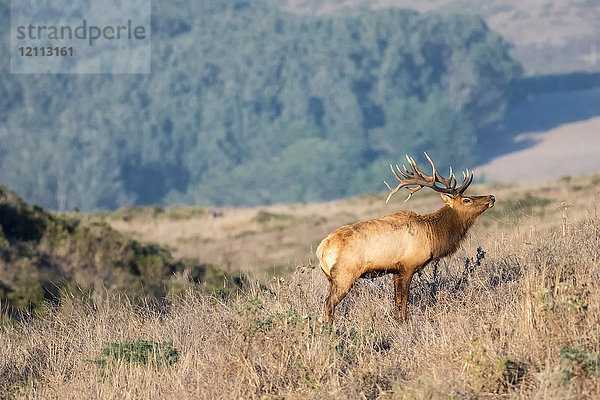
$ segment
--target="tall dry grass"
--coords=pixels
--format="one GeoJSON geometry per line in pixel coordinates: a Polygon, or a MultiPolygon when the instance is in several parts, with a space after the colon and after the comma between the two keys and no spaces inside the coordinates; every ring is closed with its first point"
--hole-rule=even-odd
{"type": "Polygon", "coordinates": [[[600,250],[600,220],[592,216],[568,223],[564,234],[560,221],[551,228],[537,230],[521,226],[521,233],[505,238],[484,230],[472,236],[456,256],[429,267],[413,281],[409,309],[411,319],[401,326],[392,321],[392,286],[390,277],[360,281],[337,309],[334,327],[321,323],[321,305],[328,288],[322,273],[311,265],[299,267],[293,274],[263,284],[253,280],[239,294],[223,300],[198,292],[140,305],[112,295],[68,296],[59,304],[27,322],[17,323],[4,320],[0,329],[0,397],[82,399],[142,398],[146,399],[185,398],[388,398],[392,399],[499,398],[572,399],[600,397],[599,359],[600,349],[600,273],[598,257],[600,250]],[[102,377],[93,361],[99,357],[104,342],[119,342],[140,337],[158,342],[172,340],[181,353],[179,361],[171,366],[152,367],[121,361],[109,362],[102,377]]]}

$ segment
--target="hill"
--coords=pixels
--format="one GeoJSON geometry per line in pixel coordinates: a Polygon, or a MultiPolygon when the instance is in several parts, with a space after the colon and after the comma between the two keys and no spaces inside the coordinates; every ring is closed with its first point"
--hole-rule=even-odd
{"type": "Polygon", "coordinates": [[[544,180],[553,180],[562,177],[600,171],[600,161],[598,157],[598,150],[600,146],[600,138],[598,134],[600,127],[600,116],[583,121],[568,123],[544,132],[535,132],[519,134],[512,138],[512,146],[522,148],[498,157],[487,163],[476,168],[475,173],[488,181],[519,182],[538,182],[542,176],[544,180]]]}
{"type": "MultiPolygon", "coordinates": [[[[497,205],[483,214],[471,236],[455,256],[430,266],[414,279],[409,304],[410,320],[401,326],[392,321],[392,283],[389,277],[360,281],[338,308],[336,325],[332,327],[319,320],[327,283],[314,263],[291,264],[294,270],[263,283],[249,279],[240,291],[222,299],[193,288],[160,302],[132,303],[121,295],[72,293],[55,305],[48,304],[33,317],[17,323],[3,318],[0,333],[0,397],[81,398],[256,398],[275,397],[296,398],[439,399],[454,398],[595,398],[600,395],[598,321],[600,314],[599,223],[596,198],[600,181],[598,176],[571,178],[537,187],[521,186],[472,187],[471,191],[497,193],[497,205]]],[[[219,225],[203,239],[223,237],[261,224],[276,231],[259,233],[263,243],[255,252],[268,256],[269,235],[282,234],[279,247],[295,237],[297,229],[311,229],[304,252],[308,253],[308,243],[341,222],[385,211],[383,194],[294,208],[285,206],[247,210],[213,209],[209,210],[147,209],[122,210],[120,214],[91,216],[113,223],[130,221],[129,229],[140,228],[150,219],[164,238],[177,236],[171,220],[180,220],[180,235],[200,233],[184,231],[205,218],[219,225]],[[326,219],[321,221],[299,218],[314,214],[326,219]],[[280,218],[284,212],[293,217],[280,218]]],[[[430,211],[440,204],[439,198],[419,193],[406,205],[430,211]]]]}
{"type": "Polygon", "coordinates": [[[579,0],[560,1],[556,0],[539,2],[534,0],[520,1],[508,0],[481,1],[473,0],[427,0],[418,2],[403,0],[327,0],[323,1],[307,0],[287,0],[287,9],[300,13],[320,14],[336,12],[345,7],[357,7],[378,9],[392,7],[411,9],[423,12],[456,13],[482,16],[490,27],[501,34],[503,38],[513,45],[511,55],[523,65],[527,75],[554,74],[563,74],[578,71],[600,71],[599,47],[597,39],[600,33],[599,26],[595,23],[600,15],[600,6],[594,2],[579,0]]]}
{"type": "Polygon", "coordinates": [[[150,243],[142,243],[114,230],[107,224],[77,215],[56,215],[41,208],[27,204],[14,192],[0,186],[0,297],[1,311],[15,318],[21,318],[28,312],[32,312],[44,307],[44,301],[59,302],[64,295],[73,292],[96,293],[121,293],[136,301],[176,294],[191,286],[198,285],[209,290],[219,290],[223,293],[241,279],[208,264],[202,264],[190,259],[182,260],[174,258],[168,248],[150,243]]]}

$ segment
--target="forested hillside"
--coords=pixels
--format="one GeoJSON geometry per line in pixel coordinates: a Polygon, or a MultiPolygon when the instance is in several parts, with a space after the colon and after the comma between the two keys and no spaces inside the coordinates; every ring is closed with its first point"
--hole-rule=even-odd
{"type": "Polygon", "coordinates": [[[497,32],[512,45],[510,54],[523,65],[526,74],[531,76],[580,72],[600,72],[600,63],[598,55],[598,38],[600,34],[600,25],[596,23],[600,15],[600,3],[596,1],[578,0],[438,0],[286,0],[286,9],[299,13],[319,14],[336,12],[345,7],[355,7],[380,9],[393,7],[410,9],[423,12],[437,12],[445,14],[460,13],[482,16],[492,29],[497,32]]]}
{"type": "MultiPolygon", "coordinates": [[[[385,165],[407,153],[417,154],[426,149],[442,168],[451,163],[457,168],[473,165],[476,129],[502,115],[508,101],[510,84],[521,75],[521,66],[509,57],[507,45],[476,16],[423,14],[402,10],[347,12],[324,16],[300,16],[281,11],[267,1],[159,1],[153,2],[152,35],[152,73],[148,75],[27,75],[9,74],[9,57],[0,60],[0,182],[19,192],[28,201],[58,210],[114,208],[127,204],[176,203],[223,205],[249,205],[279,202],[323,200],[381,189],[385,165]]],[[[0,26],[9,27],[9,1],[0,0],[0,26]]]]}

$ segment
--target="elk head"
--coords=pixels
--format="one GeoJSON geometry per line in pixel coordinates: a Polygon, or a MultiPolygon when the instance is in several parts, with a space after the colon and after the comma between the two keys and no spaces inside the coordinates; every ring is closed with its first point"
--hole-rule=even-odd
{"type": "Polygon", "coordinates": [[[463,183],[457,188],[457,180],[450,166],[450,171],[449,178],[445,178],[439,174],[433,162],[426,152],[424,153],[432,168],[432,175],[428,175],[418,168],[414,159],[406,155],[408,162],[412,169],[410,172],[403,164],[403,170],[396,164],[396,171],[390,163],[390,168],[399,183],[393,190],[387,181],[383,181],[390,191],[385,203],[388,203],[391,197],[402,188],[406,188],[410,192],[405,202],[409,200],[413,194],[424,187],[428,187],[440,193],[442,199],[446,205],[453,209],[459,214],[465,216],[474,216],[475,218],[489,208],[493,207],[495,200],[494,195],[480,196],[467,196],[463,195],[472,182],[474,174],[467,169],[463,174],[463,183]],[[443,187],[438,186],[438,183],[443,185],[443,187]]]}

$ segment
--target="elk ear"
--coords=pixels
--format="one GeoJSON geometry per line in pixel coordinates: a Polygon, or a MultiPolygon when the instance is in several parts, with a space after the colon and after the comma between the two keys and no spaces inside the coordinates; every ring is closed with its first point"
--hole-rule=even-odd
{"type": "Polygon", "coordinates": [[[453,206],[454,201],[454,197],[448,194],[444,193],[440,193],[440,195],[442,199],[444,202],[445,203],[451,207],[453,206]]]}

